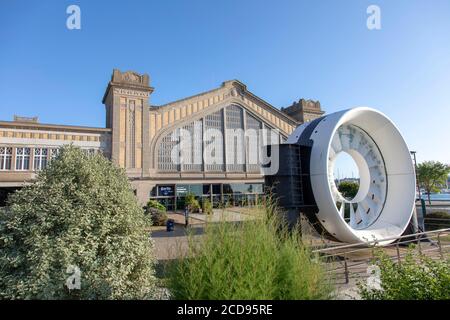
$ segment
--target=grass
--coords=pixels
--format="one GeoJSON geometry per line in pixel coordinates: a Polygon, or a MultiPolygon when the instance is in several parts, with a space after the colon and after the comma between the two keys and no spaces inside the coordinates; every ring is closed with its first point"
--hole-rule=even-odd
{"type": "Polygon", "coordinates": [[[333,289],[325,277],[324,268],[318,256],[313,255],[308,247],[301,243],[301,239],[297,233],[288,233],[276,215],[266,216],[265,209],[259,208],[254,211],[263,218],[239,223],[211,223],[206,226],[204,235],[200,242],[189,235],[189,249],[183,259],[171,264],[167,271],[167,284],[173,299],[221,299],[225,300],[234,299],[327,299],[331,297],[333,289]]]}

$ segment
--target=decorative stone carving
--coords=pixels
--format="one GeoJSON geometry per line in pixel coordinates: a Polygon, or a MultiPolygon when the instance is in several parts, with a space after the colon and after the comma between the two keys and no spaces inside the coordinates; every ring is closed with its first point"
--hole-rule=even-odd
{"type": "Polygon", "coordinates": [[[26,117],[22,116],[14,115],[14,121],[17,122],[25,122],[38,123],[39,121],[38,117],[37,116],[33,117],[26,117]]]}
{"type": "Polygon", "coordinates": [[[145,98],[149,96],[149,92],[144,91],[140,91],[136,90],[119,88],[114,88],[114,93],[122,95],[132,96],[137,97],[143,97],[145,98]]]}
{"type": "Polygon", "coordinates": [[[123,74],[123,79],[128,82],[135,82],[140,83],[141,81],[141,77],[133,72],[127,72],[123,74]]]}

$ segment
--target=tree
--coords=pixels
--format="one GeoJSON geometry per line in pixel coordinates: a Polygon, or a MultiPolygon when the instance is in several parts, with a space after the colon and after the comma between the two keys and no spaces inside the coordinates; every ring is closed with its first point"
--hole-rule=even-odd
{"type": "Polygon", "coordinates": [[[83,153],[79,148],[68,146],[62,148],[59,156],[51,162],[47,169],[39,173],[34,183],[11,195],[8,201],[9,207],[0,216],[0,298],[15,299],[139,299],[152,297],[154,286],[154,268],[153,245],[148,232],[149,223],[137,201],[123,169],[118,168],[100,154],[90,156],[83,153]],[[79,290],[74,284],[80,283],[79,290]]]}
{"type": "Polygon", "coordinates": [[[435,161],[426,161],[417,165],[417,174],[420,186],[425,189],[428,194],[428,201],[431,205],[430,192],[437,191],[437,187],[440,185],[445,184],[449,173],[450,173],[450,167],[442,163],[435,161]]]}
{"type": "Polygon", "coordinates": [[[353,199],[356,195],[359,189],[359,184],[355,182],[349,181],[342,181],[338,186],[338,191],[342,194],[344,198],[351,199],[353,199]]]}

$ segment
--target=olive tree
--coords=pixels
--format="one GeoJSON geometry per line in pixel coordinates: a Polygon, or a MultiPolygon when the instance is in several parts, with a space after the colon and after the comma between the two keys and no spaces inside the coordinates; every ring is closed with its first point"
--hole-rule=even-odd
{"type": "Polygon", "coordinates": [[[426,190],[428,194],[428,201],[431,205],[430,193],[436,190],[439,185],[445,184],[449,173],[450,173],[450,167],[442,163],[434,161],[426,161],[417,165],[417,174],[420,186],[426,190]]]}
{"type": "Polygon", "coordinates": [[[78,148],[71,146],[62,147],[58,157],[50,163],[49,167],[40,173],[32,184],[25,187],[8,198],[8,209],[0,213],[0,298],[13,299],[140,299],[151,298],[154,291],[154,268],[153,245],[148,231],[149,223],[137,201],[123,169],[118,168],[101,155],[86,155],[78,148]]]}

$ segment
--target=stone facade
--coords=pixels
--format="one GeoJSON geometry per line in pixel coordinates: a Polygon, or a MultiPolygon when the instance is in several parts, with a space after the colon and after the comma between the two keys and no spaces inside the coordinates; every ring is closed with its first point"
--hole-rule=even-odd
{"type": "Polygon", "coordinates": [[[87,152],[102,152],[106,157],[110,157],[109,149],[110,151],[111,138],[110,129],[75,126],[67,126],[48,124],[41,124],[36,119],[32,121],[26,120],[22,117],[15,117],[15,121],[0,121],[0,187],[18,187],[29,182],[35,177],[35,173],[50,161],[56,154],[58,149],[62,146],[68,144],[72,144],[81,148],[87,152]]]}
{"type": "Polygon", "coordinates": [[[321,108],[320,102],[311,100],[300,99],[299,101],[295,102],[290,106],[285,108],[281,108],[281,111],[290,116],[300,123],[308,122],[317,118],[323,115],[324,113],[321,108]]]}
{"type": "MultiPolygon", "coordinates": [[[[209,166],[203,163],[196,166],[170,165],[161,164],[167,154],[167,146],[170,142],[169,135],[182,128],[191,128],[193,123],[198,123],[203,130],[209,126],[215,126],[224,132],[226,138],[228,128],[239,126],[244,130],[250,126],[261,129],[278,129],[281,143],[301,123],[323,114],[319,102],[301,100],[287,108],[279,110],[249,91],[245,85],[237,80],[224,81],[221,86],[206,92],[159,106],[151,105],[151,95],[153,91],[148,74],[139,74],[133,71],[121,72],[115,68],[105,91],[102,101],[106,109],[106,128],[90,128],[39,124],[37,120],[18,117],[13,122],[0,121],[0,147],[21,146],[53,148],[70,142],[83,148],[93,148],[101,151],[117,165],[125,168],[139,200],[144,204],[151,196],[164,200],[173,196],[176,205],[176,196],[187,188],[195,190],[202,197],[201,187],[204,194],[217,194],[219,190],[222,198],[229,188],[241,194],[244,186],[248,186],[250,195],[261,188],[264,179],[254,166],[248,164],[249,150],[245,150],[246,163],[239,167],[228,164],[228,137],[223,142],[223,154],[224,164],[220,166],[209,166]]],[[[35,172],[31,166],[28,171],[10,170],[0,170],[0,186],[20,186],[33,178],[35,172]]],[[[193,147],[203,151],[206,147],[201,136],[193,147]]]]}

